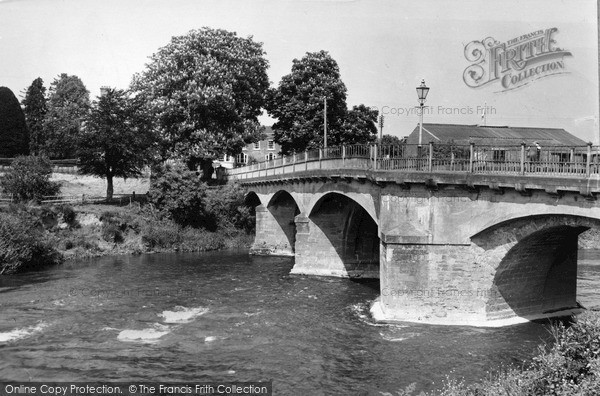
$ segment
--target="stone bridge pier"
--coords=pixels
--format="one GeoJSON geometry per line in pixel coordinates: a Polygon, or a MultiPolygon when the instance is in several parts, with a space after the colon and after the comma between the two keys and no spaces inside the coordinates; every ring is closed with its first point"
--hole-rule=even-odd
{"type": "Polygon", "coordinates": [[[246,182],[249,200],[256,208],[256,237],[250,253],[295,255],[294,274],[379,279],[380,293],[370,312],[380,321],[408,321],[452,325],[501,326],[525,321],[573,314],[582,311],[577,301],[577,256],[579,235],[587,230],[600,228],[600,205],[593,194],[585,193],[580,184],[546,188],[542,184],[526,185],[509,178],[503,184],[451,178],[435,182],[430,179],[400,180],[394,175],[387,178],[367,176],[304,177],[288,180],[246,182]]]}

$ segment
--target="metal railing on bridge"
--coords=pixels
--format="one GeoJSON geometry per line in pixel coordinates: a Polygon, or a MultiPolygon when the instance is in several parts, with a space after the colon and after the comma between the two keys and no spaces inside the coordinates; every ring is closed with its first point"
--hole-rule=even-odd
{"type": "Polygon", "coordinates": [[[229,170],[228,174],[234,178],[243,179],[298,172],[316,169],[366,169],[378,171],[432,172],[455,173],[570,176],[586,177],[600,172],[600,148],[592,145],[568,147],[569,146],[528,147],[524,144],[516,145],[477,145],[473,143],[466,145],[429,143],[421,146],[408,144],[395,146],[367,145],[354,145],[330,147],[322,149],[315,149],[229,170]]]}

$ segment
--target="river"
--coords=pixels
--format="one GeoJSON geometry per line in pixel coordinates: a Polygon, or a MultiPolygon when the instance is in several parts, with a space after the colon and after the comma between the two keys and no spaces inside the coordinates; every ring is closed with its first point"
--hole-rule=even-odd
{"type": "MultiPolygon", "coordinates": [[[[219,252],[109,257],[69,263],[40,272],[0,277],[0,380],[129,381],[245,381],[272,380],[275,395],[350,395],[392,393],[415,381],[419,391],[438,388],[446,374],[464,377],[469,383],[485,376],[487,371],[504,364],[521,364],[533,355],[541,341],[550,339],[543,325],[530,323],[503,328],[454,327],[411,324],[385,325],[374,323],[368,316],[369,305],[378,294],[378,283],[358,283],[345,279],[290,276],[293,258],[251,257],[242,252],[219,252]]],[[[580,251],[578,297],[583,306],[600,308],[597,290],[600,285],[600,251],[580,251]]]]}

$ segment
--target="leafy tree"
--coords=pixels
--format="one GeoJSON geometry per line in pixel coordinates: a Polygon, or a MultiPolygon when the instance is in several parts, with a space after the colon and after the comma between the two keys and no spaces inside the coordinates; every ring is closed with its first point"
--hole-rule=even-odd
{"type": "Polygon", "coordinates": [[[128,98],[126,93],[122,90],[109,89],[94,103],[86,120],[85,127],[80,136],[78,145],[79,173],[94,175],[106,178],[107,182],[107,201],[113,198],[113,177],[127,178],[140,176],[144,166],[148,164],[152,158],[152,151],[154,139],[149,121],[142,111],[142,106],[139,100],[128,98]]]}
{"type": "Polygon", "coordinates": [[[343,134],[342,132],[336,142],[339,144],[362,144],[375,141],[378,133],[377,124],[378,111],[376,111],[362,104],[358,106],[354,106],[351,110],[347,112],[342,128],[343,134]]]}
{"type": "Polygon", "coordinates": [[[52,173],[52,164],[47,158],[34,156],[19,156],[12,162],[10,170],[0,179],[0,185],[6,193],[13,194],[16,199],[22,201],[41,200],[43,196],[50,196],[58,194],[60,190],[60,184],[49,180],[52,173]]]}
{"type": "Polygon", "coordinates": [[[145,100],[150,114],[154,114],[161,133],[163,159],[176,158],[183,160],[192,168],[199,163],[206,179],[212,172],[212,160],[226,154],[238,154],[247,143],[257,141],[261,136],[257,117],[261,112],[269,85],[267,74],[268,63],[265,59],[261,43],[254,42],[252,37],[242,38],[228,31],[204,28],[193,30],[183,36],[173,37],[170,43],[153,54],[144,72],[135,76],[132,85],[132,90],[145,100]]]}
{"type": "Polygon", "coordinates": [[[324,108],[324,97],[327,101],[327,113],[328,145],[336,145],[342,141],[342,125],[347,114],[346,97],[346,87],[342,81],[337,63],[326,51],[308,53],[301,59],[294,59],[291,73],[282,77],[278,87],[270,91],[267,109],[270,115],[278,120],[273,126],[275,141],[281,145],[284,154],[323,146],[324,108]]]}
{"type": "Polygon", "coordinates": [[[25,117],[18,100],[10,89],[6,87],[0,87],[0,157],[6,157],[11,158],[20,155],[28,154],[29,150],[29,137],[25,117]]]}
{"type": "Polygon", "coordinates": [[[48,136],[46,147],[46,153],[53,158],[75,158],[77,151],[77,142],[82,126],[82,122],[88,111],[90,105],[89,97],[89,93],[80,78],[76,76],[70,76],[64,73],[53,81],[50,88],[48,103],[48,110],[45,121],[45,126],[48,136]]]}
{"type": "Polygon", "coordinates": [[[386,134],[384,135],[383,135],[381,140],[380,143],[381,146],[400,146],[406,143],[404,140],[402,140],[396,136],[387,134],[386,134]]]}
{"type": "Polygon", "coordinates": [[[204,227],[210,223],[210,228],[214,228],[214,221],[211,219],[206,211],[206,184],[202,182],[195,172],[187,169],[181,165],[168,165],[157,171],[152,180],[149,192],[150,201],[160,210],[179,225],[183,226],[204,227]]]}
{"type": "Polygon", "coordinates": [[[46,93],[46,89],[41,78],[37,78],[32,83],[26,92],[25,97],[22,102],[24,109],[25,116],[30,135],[30,152],[37,155],[43,152],[45,146],[44,125],[44,120],[47,112],[46,93]]]}

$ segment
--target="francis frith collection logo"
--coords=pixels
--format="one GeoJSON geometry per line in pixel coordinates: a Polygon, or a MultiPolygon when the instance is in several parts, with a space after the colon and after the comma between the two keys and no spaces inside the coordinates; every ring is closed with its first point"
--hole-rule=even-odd
{"type": "Polygon", "coordinates": [[[481,41],[473,41],[466,45],[464,49],[465,58],[472,64],[465,69],[463,75],[463,80],[469,87],[476,88],[495,83],[499,83],[503,92],[523,86],[535,80],[548,76],[566,73],[564,58],[573,55],[568,51],[558,47],[554,37],[558,30],[554,27],[543,30],[538,30],[512,39],[502,43],[491,37],[486,38],[481,41]]]}

